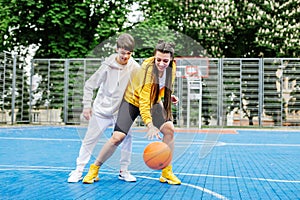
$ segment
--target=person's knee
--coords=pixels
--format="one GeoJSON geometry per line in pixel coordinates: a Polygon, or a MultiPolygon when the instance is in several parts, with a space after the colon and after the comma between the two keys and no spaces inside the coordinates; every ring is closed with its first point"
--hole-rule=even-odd
{"type": "Polygon", "coordinates": [[[167,135],[169,135],[173,137],[175,130],[174,126],[172,122],[167,122],[163,124],[161,128],[161,132],[166,136],[167,135]]]}
{"type": "Polygon", "coordinates": [[[111,143],[117,146],[123,141],[126,135],[124,133],[120,132],[114,132],[110,139],[111,143]]]}

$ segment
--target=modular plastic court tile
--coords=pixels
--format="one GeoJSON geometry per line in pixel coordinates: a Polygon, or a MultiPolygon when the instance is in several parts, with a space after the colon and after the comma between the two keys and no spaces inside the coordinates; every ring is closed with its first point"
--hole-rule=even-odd
{"type": "MultiPolygon", "coordinates": [[[[130,166],[131,171],[138,178],[136,183],[126,183],[117,178],[119,165],[118,150],[108,163],[102,166],[99,175],[101,180],[93,184],[82,184],[81,182],[72,184],[67,183],[68,174],[74,167],[85,128],[81,127],[72,127],[31,126],[23,127],[0,128],[0,199],[127,199],[212,199],[235,199],[300,199],[300,175],[299,171],[300,165],[300,131],[292,130],[237,130],[223,131],[211,130],[192,131],[179,129],[175,136],[175,150],[173,164],[174,173],[181,179],[183,185],[167,185],[159,182],[160,171],[148,169],[142,161],[142,151],[150,141],[144,139],[145,129],[134,129],[133,151],[132,162],[130,166]]],[[[107,130],[95,150],[95,156],[112,131],[107,130]]],[[[93,156],[84,173],[86,174],[88,166],[95,160],[93,156]]]]}

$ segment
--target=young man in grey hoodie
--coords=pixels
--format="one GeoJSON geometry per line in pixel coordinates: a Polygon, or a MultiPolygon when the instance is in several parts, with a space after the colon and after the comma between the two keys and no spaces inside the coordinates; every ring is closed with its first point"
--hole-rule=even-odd
{"type": "MultiPolygon", "coordinates": [[[[71,183],[79,182],[82,178],[82,174],[85,166],[89,161],[94,148],[96,145],[102,133],[110,126],[115,124],[117,117],[118,110],[132,71],[140,67],[140,66],[131,56],[134,49],[135,42],[133,37],[129,34],[124,33],[119,36],[117,40],[117,45],[116,52],[105,59],[98,70],[87,80],[84,87],[83,102],[83,115],[89,122],[86,134],[82,142],[79,154],[76,160],[76,169],[69,174],[68,182],[71,183]],[[93,91],[98,89],[97,96],[93,102],[93,91]]],[[[128,134],[123,143],[121,151],[120,168],[119,179],[130,182],[135,182],[136,178],[128,172],[128,165],[131,163],[132,135],[128,134]]],[[[95,181],[100,180],[96,176],[95,181]]]]}

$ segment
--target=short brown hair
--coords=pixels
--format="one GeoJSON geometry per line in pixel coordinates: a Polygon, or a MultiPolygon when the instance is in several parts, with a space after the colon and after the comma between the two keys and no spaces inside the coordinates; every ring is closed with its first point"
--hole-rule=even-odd
{"type": "Polygon", "coordinates": [[[123,34],[122,34],[118,37],[117,42],[117,48],[122,48],[128,51],[132,51],[131,52],[134,50],[135,42],[134,38],[129,34],[125,33],[123,34]]]}

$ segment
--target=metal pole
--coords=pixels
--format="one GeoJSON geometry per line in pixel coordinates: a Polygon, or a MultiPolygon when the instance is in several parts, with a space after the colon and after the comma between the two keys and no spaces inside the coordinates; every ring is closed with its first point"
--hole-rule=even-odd
{"type": "Polygon", "coordinates": [[[14,119],[15,111],[14,113],[15,107],[15,99],[16,83],[16,55],[13,55],[13,69],[12,84],[12,97],[11,112],[11,124],[14,124],[14,119]]]}
{"type": "Polygon", "coordinates": [[[187,78],[188,91],[187,98],[188,96],[187,101],[187,128],[191,127],[190,126],[190,83],[191,85],[189,78],[187,78]]]}
{"type": "Polygon", "coordinates": [[[263,67],[264,65],[263,58],[260,58],[259,61],[259,87],[258,85],[259,89],[259,97],[258,95],[259,101],[259,115],[258,113],[259,121],[259,127],[262,127],[262,123],[263,107],[263,103],[264,95],[263,91],[264,75],[263,76],[264,72],[264,67],[263,67]]]}
{"type": "Polygon", "coordinates": [[[64,119],[64,120],[65,125],[68,121],[68,88],[69,82],[68,84],[69,80],[69,59],[67,59],[65,60],[64,73],[64,110],[63,108],[64,115],[63,113],[64,119]]]}
{"type": "Polygon", "coordinates": [[[34,64],[33,66],[34,61],[35,60],[31,59],[31,66],[29,78],[30,80],[29,91],[30,89],[29,96],[29,123],[32,123],[33,122],[32,115],[32,99],[33,101],[32,96],[32,87],[33,87],[32,83],[32,79],[34,72],[34,64]]]}
{"type": "Polygon", "coordinates": [[[223,58],[219,58],[218,61],[218,78],[217,95],[217,124],[218,126],[222,126],[223,124],[223,91],[223,58]]]}
{"type": "Polygon", "coordinates": [[[203,128],[202,127],[202,79],[203,78],[199,77],[199,94],[200,92],[199,96],[200,94],[199,99],[199,129],[203,128]]]}

